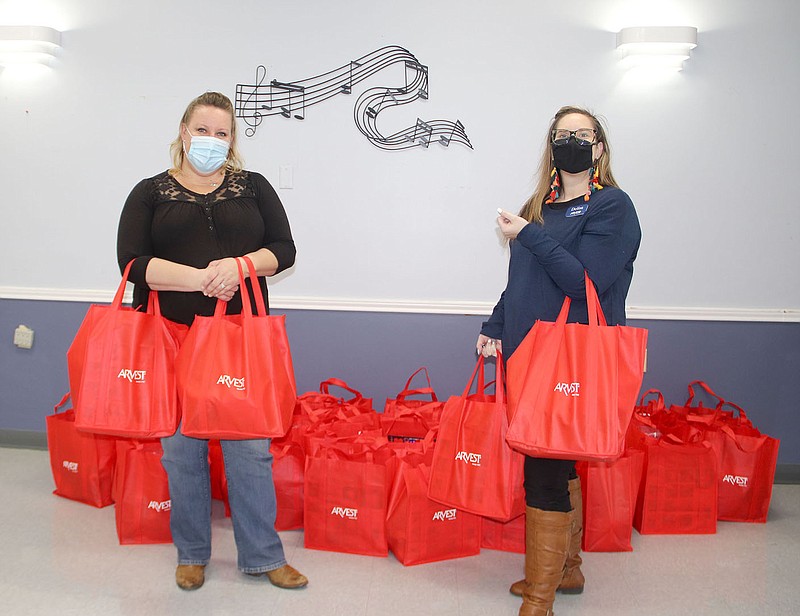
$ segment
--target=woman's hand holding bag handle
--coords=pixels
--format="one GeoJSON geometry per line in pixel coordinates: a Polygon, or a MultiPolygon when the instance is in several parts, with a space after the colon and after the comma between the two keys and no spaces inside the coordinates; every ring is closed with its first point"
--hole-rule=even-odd
{"type": "Polygon", "coordinates": [[[226,302],[218,300],[212,317],[197,316],[181,349],[178,365],[178,389],[184,411],[184,417],[181,428],[183,434],[198,438],[252,439],[284,436],[291,426],[296,394],[291,354],[285,328],[285,316],[268,316],[253,262],[247,257],[242,257],[248,268],[257,310],[254,316],[241,261],[237,259],[242,306],[242,315],[225,315],[226,302]]]}

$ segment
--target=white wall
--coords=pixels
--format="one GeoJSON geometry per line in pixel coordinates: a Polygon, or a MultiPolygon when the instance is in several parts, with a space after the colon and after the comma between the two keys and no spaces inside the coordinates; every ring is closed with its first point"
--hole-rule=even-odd
{"type": "MultiPolygon", "coordinates": [[[[63,53],[52,70],[24,79],[7,71],[0,73],[0,209],[0,289],[109,290],[116,286],[115,239],[119,211],[133,184],[168,167],[168,147],[186,103],[204,90],[218,89],[233,97],[237,83],[253,83],[257,64],[266,64],[269,80],[294,81],[322,73],[384,45],[402,45],[430,68],[430,99],[380,114],[387,133],[413,124],[416,118],[461,119],[476,149],[456,145],[387,153],[369,144],[354,127],[352,107],[363,88],[306,110],[305,121],[266,118],[254,138],[241,140],[247,167],[264,173],[277,187],[279,166],[292,165],[295,188],[278,191],[290,216],[299,251],[297,266],[274,285],[272,296],[442,302],[494,302],[505,284],[506,255],[495,233],[495,207],[517,208],[528,195],[548,121],[561,104],[586,105],[607,118],[617,178],[636,203],[645,235],[628,304],[635,306],[800,309],[800,286],[792,267],[798,262],[797,168],[793,127],[797,122],[800,4],[789,0],[676,0],[669,2],[606,0],[537,1],[407,0],[401,3],[321,0],[211,2],[207,0],[0,0],[0,23],[48,24],[63,31],[63,53]],[[700,43],[682,73],[646,84],[622,70],[614,46],[615,32],[626,25],[697,25],[700,43]]],[[[398,85],[387,75],[375,77],[370,85],[398,85]]]]}

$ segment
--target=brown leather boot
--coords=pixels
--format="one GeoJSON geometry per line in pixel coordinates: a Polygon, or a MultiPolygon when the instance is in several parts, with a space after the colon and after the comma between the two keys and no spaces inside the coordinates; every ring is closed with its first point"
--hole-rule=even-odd
{"type": "Polygon", "coordinates": [[[293,589],[305,587],[308,583],[308,579],[291,566],[287,564],[279,568],[271,571],[267,571],[266,574],[272,584],[278,587],[286,589],[293,589]]]}
{"type": "Polygon", "coordinates": [[[521,597],[523,593],[526,582],[527,580],[523,579],[515,582],[510,586],[509,591],[513,595],[521,597]]]}
{"type": "MultiPolygon", "coordinates": [[[[570,514],[572,518],[572,532],[569,552],[567,558],[563,577],[557,591],[566,594],[579,594],[583,592],[585,579],[580,568],[582,561],[580,554],[583,529],[583,514],[582,495],[580,479],[577,478],[569,481],[569,493],[572,510],[570,514]]],[[[512,584],[509,589],[510,593],[522,597],[526,581],[522,579],[512,584]]]]}
{"type": "Polygon", "coordinates": [[[204,582],[204,565],[178,565],[176,571],[176,582],[179,587],[184,590],[195,590],[201,587],[204,582]]]}
{"type": "Polygon", "coordinates": [[[273,585],[285,589],[297,589],[305,587],[308,583],[308,579],[291,566],[286,564],[277,569],[260,573],[248,573],[248,575],[255,577],[266,576],[273,585]]]}
{"type": "Polygon", "coordinates": [[[548,511],[527,507],[526,512],[526,552],[525,557],[526,583],[523,593],[523,602],[518,616],[555,616],[552,609],[556,591],[562,576],[570,543],[571,521],[569,513],[548,511]]]}
{"type": "Polygon", "coordinates": [[[580,567],[582,560],[580,555],[583,530],[583,509],[580,477],[569,481],[569,492],[572,509],[571,514],[571,537],[569,549],[562,578],[558,591],[567,594],[579,594],[584,591],[585,579],[580,567]]]}

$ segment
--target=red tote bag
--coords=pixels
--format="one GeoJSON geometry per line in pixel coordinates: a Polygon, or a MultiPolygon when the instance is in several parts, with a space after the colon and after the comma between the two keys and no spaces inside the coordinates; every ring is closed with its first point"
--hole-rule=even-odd
{"type": "Polygon", "coordinates": [[[642,534],[716,534],[718,492],[717,487],[717,460],[710,444],[702,439],[695,442],[680,442],[676,437],[668,436],[647,443],[645,447],[645,467],[634,519],[634,527],[642,534]]]}
{"type": "Polygon", "coordinates": [[[328,432],[332,424],[343,421],[370,422],[377,419],[374,412],[371,399],[363,397],[361,393],[347,385],[344,381],[337,379],[329,379],[320,383],[320,392],[306,392],[297,398],[290,431],[285,437],[278,439],[281,444],[287,441],[299,443],[307,455],[312,452],[309,448],[314,440],[328,432]],[[340,387],[356,395],[348,400],[330,393],[330,386],[340,387]],[[364,415],[368,419],[361,419],[364,415]]]}
{"type": "Polygon", "coordinates": [[[482,531],[481,548],[518,553],[524,554],[526,546],[526,522],[525,513],[506,522],[503,522],[486,518],[482,518],[482,531]]]}
{"type": "Polygon", "coordinates": [[[389,548],[401,563],[407,566],[477,555],[480,551],[481,517],[443,505],[427,497],[429,468],[411,456],[407,456],[399,461],[388,507],[386,523],[389,548]]]}
{"type": "Polygon", "coordinates": [[[217,438],[233,440],[267,438],[284,436],[291,426],[296,397],[295,381],[289,344],[285,329],[285,316],[268,316],[252,262],[246,257],[257,307],[257,315],[253,315],[249,294],[238,258],[243,309],[241,315],[225,315],[226,302],[218,300],[213,317],[196,317],[177,359],[177,386],[183,412],[181,430],[184,435],[197,438],[217,438]]]}
{"type": "Polygon", "coordinates": [[[643,471],[644,454],[642,450],[628,449],[621,457],[612,462],[579,462],[576,466],[581,480],[584,516],[582,546],[585,552],[615,552],[632,551],[631,536],[639,488],[643,471]]]}
{"type": "Polygon", "coordinates": [[[384,434],[392,440],[411,439],[423,439],[430,430],[438,426],[443,408],[445,403],[439,401],[432,387],[426,367],[421,367],[411,375],[402,391],[394,399],[387,399],[380,419],[384,434]],[[411,389],[411,383],[415,376],[423,372],[427,382],[427,387],[411,389]],[[431,400],[417,399],[411,398],[411,396],[429,396],[431,400]]]}
{"type": "Polygon", "coordinates": [[[117,466],[115,478],[115,517],[119,544],[141,544],[172,543],[172,538],[169,524],[171,505],[166,472],[161,464],[162,450],[160,441],[117,440],[117,466]]]}
{"type": "Polygon", "coordinates": [[[306,548],[383,557],[389,555],[385,524],[390,484],[390,475],[384,463],[376,460],[376,453],[367,446],[354,447],[322,448],[315,457],[306,457],[304,493],[304,544],[306,548]]]}
{"type": "Polygon", "coordinates": [[[221,442],[217,439],[211,439],[208,443],[208,453],[211,494],[212,499],[221,501],[223,504],[225,516],[230,517],[231,513],[228,490],[227,479],[221,442]]]}
{"type": "Polygon", "coordinates": [[[657,424],[667,413],[662,392],[655,389],[650,389],[643,394],[634,410],[625,438],[626,448],[644,449],[646,442],[650,439],[658,438],[660,434],[657,424]],[[653,395],[657,396],[645,402],[648,397],[653,395]]]}
{"type": "Polygon", "coordinates": [[[90,432],[137,438],[155,438],[174,434],[180,421],[175,381],[174,364],[179,345],[178,339],[186,328],[161,317],[157,293],[151,291],[147,313],[121,306],[131,262],[127,266],[111,306],[92,305],[67,353],[70,383],[74,396],[77,428],[90,432]]]}
{"type": "Polygon", "coordinates": [[[770,504],[779,448],[779,440],[752,430],[744,431],[737,431],[729,426],[724,426],[719,429],[718,437],[711,441],[719,462],[718,507],[718,519],[728,521],[762,523],[766,523],[770,504]]]}
{"type": "Polygon", "coordinates": [[[474,514],[506,520],[522,512],[519,504],[524,501],[522,495],[523,456],[510,448],[506,442],[508,422],[504,396],[502,357],[498,355],[496,364],[497,368],[496,395],[487,395],[484,390],[483,375],[484,357],[480,357],[471,378],[461,396],[452,396],[445,405],[434,450],[428,495],[431,499],[474,514]],[[470,396],[469,392],[477,374],[479,376],[477,393],[470,396]]]}
{"type": "Polygon", "coordinates": [[[304,423],[311,423],[328,422],[337,419],[344,419],[364,413],[373,413],[372,399],[363,397],[361,393],[340,379],[333,378],[320,382],[320,392],[308,391],[297,398],[297,404],[296,413],[302,418],[304,423]],[[345,399],[330,393],[330,387],[337,387],[345,390],[355,395],[351,399],[345,399]]]}
{"type": "Polygon", "coordinates": [[[112,488],[116,455],[115,438],[78,431],[75,425],[75,413],[73,409],[58,412],[70,399],[67,393],[54,408],[54,414],[46,416],[46,429],[51,468],[56,487],[54,494],[97,507],[104,507],[113,503],[112,488]]]}
{"type": "Polygon", "coordinates": [[[304,479],[305,455],[300,445],[296,443],[277,444],[274,440],[271,445],[271,452],[273,456],[273,463],[272,472],[276,495],[277,511],[275,526],[277,531],[303,529],[304,504],[304,479]]]}
{"type": "Polygon", "coordinates": [[[642,382],[647,335],[646,329],[623,326],[607,326],[594,285],[585,275],[589,324],[566,323],[571,298],[566,297],[556,322],[537,321],[508,362],[509,413],[512,419],[507,438],[512,447],[530,456],[574,460],[614,460],[623,453],[625,436],[642,382]]]}
{"type": "Polygon", "coordinates": [[[672,406],[671,411],[692,425],[705,429],[706,437],[716,454],[718,466],[718,520],[760,523],[766,522],[770,503],[780,441],[762,433],[755,427],[742,408],[721,398],[703,381],[693,381],[689,386],[689,396],[683,407],[672,406]],[[701,402],[693,404],[694,386],[698,386],[719,402],[715,408],[704,407],[701,402]]]}

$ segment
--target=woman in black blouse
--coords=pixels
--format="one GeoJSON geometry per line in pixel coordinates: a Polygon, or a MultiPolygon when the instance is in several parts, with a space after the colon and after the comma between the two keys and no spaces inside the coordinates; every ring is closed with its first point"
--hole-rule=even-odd
{"type": "MultiPolygon", "coordinates": [[[[122,210],[118,233],[118,261],[121,269],[134,259],[129,278],[134,284],[134,306],[146,306],[149,289],[158,290],[162,314],[173,321],[190,325],[196,315],[212,315],[218,298],[225,301],[229,315],[242,311],[236,257],[248,256],[254,263],[265,302],[268,298],[265,277],[273,275],[293,265],[296,252],[285,210],[273,188],[261,174],[243,170],[237,147],[233,105],[223,93],[207,92],[190,102],[181,120],[177,137],[171,146],[173,168],[136,184],[122,210]]],[[[267,577],[272,584],[286,589],[306,586],[308,579],[286,563],[281,541],[274,527],[276,508],[269,440],[222,441],[239,569],[247,574],[267,577]]],[[[207,441],[183,436],[179,429],[174,436],[162,439],[164,454],[161,460],[168,474],[171,500],[171,532],[178,552],[177,585],[186,591],[201,587],[204,581],[204,570],[211,557],[211,505],[207,441]]]]}

